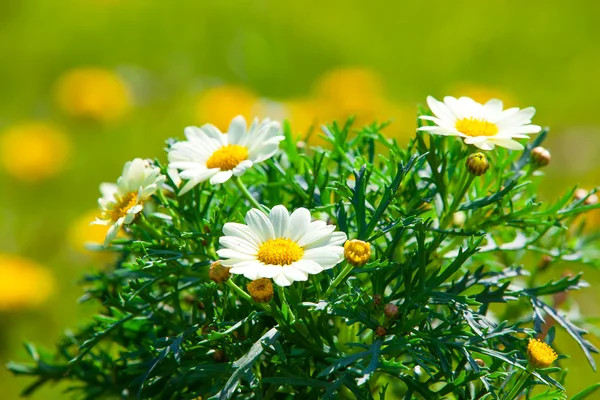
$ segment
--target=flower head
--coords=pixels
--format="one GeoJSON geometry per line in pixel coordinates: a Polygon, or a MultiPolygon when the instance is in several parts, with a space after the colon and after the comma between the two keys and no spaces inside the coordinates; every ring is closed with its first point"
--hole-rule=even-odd
{"type": "Polygon", "coordinates": [[[68,72],[59,79],[56,88],[56,97],[60,107],[68,114],[75,117],[89,118],[100,121],[112,121],[121,117],[131,105],[130,95],[126,83],[116,74],[112,71],[93,67],[76,69],[68,72]]]}
{"type": "Polygon", "coordinates": [[[228,280],[230,276],[229,267],[222,266],[220,261],[216,261],[211,264],[209,272],[209,276],[211,280],[217,283],[223,283],[228,280]]]}
{"type": "Polygon", "coordinates": [[[46,300],[53,290],[54,284],[54,280],[52,276],[46,269],[27,259],[12,255],[6,254],[0,254],[0,312],[38,306],[46,300]]]}
{"type": "Polygon", "coordinates": [[[476,176],[480,176],[484,174],[489,168],[489,163],[486,157],[483,153],[480,152],[471,154],[467,157],[466,164],[468,171],[472,174],[476,176]]]}
{"type": "Polygon", "coordinates": [[[251,282],[246,285],[247,289],[250,295],[253,300],[259,303],[267,303],[272,299],[274,295],[274,291],[273,286],[270,279],[266,278],[261,278],[251,282]]]}
{"type": "Polygon", "coordinates": [[[266,119],[259,123],[257,118],[247,130],[245,118],[238,116],[232,120],[227,133],[223,133],[216,127],[210,124],[199,127],[189,127],[185,129],[185,134],[188,140],[176,143],[168,151],[169,167],[181,170],[180,177],[189,181],[181,188],[179,195],[184,194],[200,183],[210,179],[210,184],[217,184],[225,182],[233,176],[239,176],[255,164],[271,158],[278,151],[279,143],[285,138],[281,134],[280,123],[266,119]]]}
{"type": "Polygon", "coordinates": [[[8,173],[19,180],[30,182],[37,182],[54,176],[62,171],[66,166],[71,150],[71,144],[67,135],[61,130],[49,124],[38,122],[29,122],[7,128],[0,136],[0,162],[8,173]]]}
{"type": "Polygon", "coordinates": [[[434,122],[435,126],[423,126],[418,130],[440,135],[462,137],[466,144],[472,144],[483,150],[492,150],[496,145],[502,147],[515,150],[521,150],[525,147],[513,139],[517,138],[529,138],[526,134],[538,133],[542,128],[538,126],[530,124],[535,111],[532,106],[524,109],[512,108],[504,110],[502,101],[495,99],[490,100],[483,105],[467,97],[455,98],[447,95],[442,103],[429,95],[427,102],[435,117],[420,115],[420,119],[434,122]]]}
{"type": "Polygon", "coordinates": [[[142,211],[144,202],[153,194],[158,190],[165,180],[165,176],[160,174],[160,169],[139,158],[137,158],[132,161],[126,163],[123,170],[122,176],[118,179],[116,184],[108,183],[104,183],[100,185],[102,196],[98,201],[102,211],[102,216],[95,223],[103,225],[109,225],[111,226],[107,233],[105,240],[105,245],[108,245],[116,236],[123,225],[133,222],[137,214],[142,211]]]}
{"type": "Polygon", "coordinates": [[[344,249],[342,245],[346,240],[346,233],[334,231],[336,227],[323,221],[311,221],[310,212],[304,208],[299,208],[290,214],[283,205],[273,207],[268,216],[258,209],[252,209],[246,215],[245,224],[227,222],[223,228],[224,236],[220,238],[220,244],[225,247],[217,252],[223,260],[222,265],[232,267],[229,271],[233,274],[242,274],[247,278],[253,280],[260,278],[272,278],[278,286],[289,286],[295,281],[306,281],[309,274],[316,274],[333,267],[343,260],[344,249]]]}
{"type": "Polygon", "coordinates": [[[351,264],[355,266],[361,266],[367,263],[371,255],[370,243],[355,239],[354,239],[352,240],[348,240],[344,245],[344,256],[347,261],[351,264]]]}
{"type": "Polygon", "coordinates": [[[527,348],[527,356],[530,364],[536,368],[546,368],[552,364],[558,357],[556,353],[549,345],[542,341],[538,339],[530,339],[527,348]]]}

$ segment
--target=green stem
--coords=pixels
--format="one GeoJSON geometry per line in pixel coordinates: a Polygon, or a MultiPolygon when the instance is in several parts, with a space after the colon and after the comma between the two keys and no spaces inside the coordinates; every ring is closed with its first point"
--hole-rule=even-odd
{"type": "Polygon", "coordinates": [[[285,290],[282,286],[278,286],[278,293],[283,306],[284,306],[284,304],[287,309],[289,315],[289,321],[290,325],[294,323],[296,319],[294,314],[290,307],[285,295],[285,290]]]}
{"type": "Polygon", "coordinates": [[[233,175],[232,179],[238,188],[242,193],[250,202],[254,207],[262,211],[268,210],[265,206],[261,205],[256,199],[248,190],[246,186],[244,184],[239,177],[233,175]]]}
{"type": "Polygon", "coordinates": [[[148,232],[157,239],[161,239],[163,236],[162,232],[158,230],[158,229],[151,225],[143,214],[143,212],[140,212],[137,220],[136,223],[138,225],[148,232]]]}
{"type": "Polygon", "coordinates": [[[532,366],[528,366],[527,370],[522,372],[521,374],[510,391],[503,400],[512,400],[516,398],[533,372],[535,370],[530,367],[532,366]]]}
{"type": "Polygon", "coordinates": [[[465,195],[473,181],[475,177],[475,175],[468,173],[468,176],[464,184],[460,190],[454,198],[452,203],[446,215],[442,220],[439,227],[441,229],[445,229],[450,221],[452,220],[454,214],[457,210],[465,195]]]}
{"type": "Polygon", "coordinates": [[[349,264],[347,264],[343,270],[341,272],[335,279],[325,293],[323,297],[323,298],[327,298],[345,277],[351,272],[354,267],[353,265],[349,264]]]}

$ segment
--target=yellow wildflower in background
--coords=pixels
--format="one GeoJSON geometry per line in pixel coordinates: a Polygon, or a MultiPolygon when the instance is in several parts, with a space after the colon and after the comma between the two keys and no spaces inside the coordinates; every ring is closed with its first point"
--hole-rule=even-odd
{"type": "MultiPolygon", "coordinates": [[[[100,213],[95,210],[84,214],[75,220],[71,225],[68,232],[68,241],[72,249],[83,255],[101,258],[112,258],[116,254],[101,250],[105,239],[108,233],[109,226],[97,224],[91,224],[100,217],[100,213]]],[[[117,236],[125,236],[121,230],[117,236]]]]}
{"type": "Polygon", "coordinates": [[[254,111],[259,99],[257,95],[244,87],[232,85],[224,85],[206,89],[200,96],[196,105],[195,114],[195,119],[198,124],[210,123],[214,125],[223,132],[226,132],[231,120],[238,115],[242,115],[247,120],[251,120],[255,115],[254,111]]]}
{"type": "Polygon", "coordinates": [[[73,117],[88,118],[98,121],[105,122],[115,121],[122,117],[131,106],[131,97],[126,82],[119,76],[111,70],[91,67],[76,69],[68,72],[59,79],[56,86],[56,98],[59,105],[64,112],[73,117]]]}
{"type": "Polygon", "coordinates": [[[54,280],[50,273],[44,268],[38,265],[32,261],[18,256],[0,253],[0,312],[35,307],[43,303],[49,296],[53,290],[54,286],[54,280]]]}
{"type": "Polygon", "coordinates": [[[7,173],[20,180],[32,182],[39,181],[54,176],[64,169],[71,152],[71,142],[64,132],[49,124],[38,122],[29,122],[11,126],[0,134],[0,163],[7,173]]]}

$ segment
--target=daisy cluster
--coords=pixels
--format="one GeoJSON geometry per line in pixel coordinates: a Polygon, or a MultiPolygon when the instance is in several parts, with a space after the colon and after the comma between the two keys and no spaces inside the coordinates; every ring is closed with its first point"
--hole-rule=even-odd
{"type": "MultiPolygon", "coordinates": [[[[249,201],[257,207],[247,211],[244,223],[228,222],[223,225],[223,235],[219,241],[222,247],[217,253],[221,259],[220,263],[232,274],[240,274],[251,280],[269,278],[280,286],[288,286],[297,281],[306,281],[311,274],[317,274],[338,265],[345,258],[350,265],[358,266],[366,263],[371,256],[369,244],[358,240],[348,241],[345,232],[336,231],[336,227],[321,220],[313,221],[309,209],[299,208],[290,213],[283,204],[266,211],[250,194],[249,201]]],[[[206,181],[215,186],[234,180],[244,194],[245,188],[239,179],[250,168],[274,156],[279,150],[280,143],[285,139],[279,122],[266,119],[260,121],[256,119],[248,126],[243,116],[237,116],[231,122],[226,133],[222,132],[215,125],[207,124],[200,127],[187,127],[184,132],[186,140],[173,143],[168,150],[169,172],[179,184],[176,195],[181,197],[206,181]]],[[[422,120],[435,124],[418,128],[431,134],[462,137],[464,142],[485,150],[492,150],[496,145],[517,150],[524,148],[516,139],[528,138],[527,134],[539,132],[541,128],[530,123],[535,111],[532,107],[521,110],[514,108],[503,110],[502,101],[494,99],[482,105],[469,98],[445,97],[443,103],[429,96],[427,101],[434,116],[420,116],[422,120]]],[[[166,177],[149,161],[138,158],[125,164],[122,175],[115,184],[103,183],[100,187],[103,196],[98,200],[103,214],[95,223],[110,226],[104,245],[110,245],[124,225],[143,219],[144,204],[154,195],[161,193],[166,177]]]]}

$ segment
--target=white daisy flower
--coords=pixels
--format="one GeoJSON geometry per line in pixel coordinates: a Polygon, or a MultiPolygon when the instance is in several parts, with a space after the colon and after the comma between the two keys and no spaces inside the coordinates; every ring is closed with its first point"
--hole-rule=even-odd
{"type": "Polygon", "coordinates": [[[98,201],[102,211],[102,215],[94,224],[107,225],[111,226],[104,241],[107,246],[116,236],[123,225],[132,223],[136,216],[143,208],[143,202],[158,190],[165,181],[165,176],[160,174],[160,169],[150,165],[147,161],[137,158],[132,161],[126,163],[123,170],[121,178],[119,177],[116,184],[110,183],[101,183],[100,188],[102,196],[98,201]]]}
{"type": "Polygon", "coordinates": [[[223,260],[222,265],[231,267],[230,274],[243,274],[247,279],[272,278],[278,286],[289,286],[295,281],[306,281],[309,274],[316,274],[333,267],[344,259],[343,243],[347,240],[346,233],[335,231],[335,226],[322,221],[311,221],[310,212],[305,208],[299,208],[290,215],[284,205],[278,205],[271,210],[269,216],[257,209],[250,210],[246,215],[245,224],[235,223],[226,223],[223,228],[224,236],[220,238],[220,244],[225,247],[217,252],[223,260]]]}
{"type": "Polygon", "coordinates": [[[538,133],[542,127],[531,124],[531,120],[535,113],[535,108],[529,107],[524,109],[512,108],[504,110],[502,101],[493,99],[482,105],[467,97],[456,98],[448,96],[441,102],[428,95],[427,102],[435,117],[427,116],[419,116],[420,119],[432,121],[437,125],[433,126],[424,126],[417,129],[432,134],[463,137],[465,144],[472,144],[483,150],[492,150],[496,145],[515,150],[522,150],[524,145],[512,139],[519,138],[529,138],[528,134],[538,133]]]}
{"type": "Polygon", "coordinates": [[[243,116],[237,116],[232,120],[227,133],[223,133],[217,128],[210,124],[206,124],[201,127],[188,127],[184,130],[187,140],[173,144],[168,152],[169,168],[175,168],[181,170],[180,177],[189,181],[181,188],[179,195],[184,194],[198,184],[207,180],[212,184],[217,184],[225,182],[233,176],[240,176],[255,164],[271,158],[278,150],[280,141],[284,139],[278,122],[266,119],[259,123],[256,118],[248,130],[243,116]]]}

